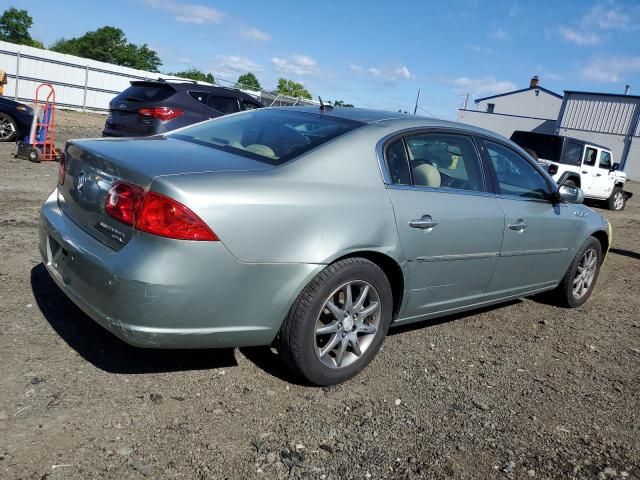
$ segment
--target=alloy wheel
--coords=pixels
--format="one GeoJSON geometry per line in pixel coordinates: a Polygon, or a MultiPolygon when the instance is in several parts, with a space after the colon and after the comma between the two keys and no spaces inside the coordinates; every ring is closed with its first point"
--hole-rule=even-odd
{"type": "Polygon", "coordinates": [[[371,345],[379,328],[382,311],[380,297],[375,287],[366,281],[355,280],[342,285],[331,293],[324,303],[316,320],[314,335],[315,352],[320,361],[328,368],[341,368],[351,365],[365,353],[371,345]]]}
{"type": "Polygon", "coordinates": [[[10,120],[6,118],[2,118],[0,121],[0,140],[6,140],[10,139],[14,135],[16,131],[15,126],[10,120]]]}
{"type": "Polygon", "coordinates": [[[619,191],[614,194],[613,202],[614,208],[615,210],[619,210],[623,208],[624,204],[624,194],[619,191]]]}
{"type": "Polygon", "coordinates": [[[595,249],[588,249],[583,255],[578,264],[576,274],[573,281],[573,292],[574,298],[579,299],[586,295],[590,288],[596,275],[598,256],[595,249]]]}

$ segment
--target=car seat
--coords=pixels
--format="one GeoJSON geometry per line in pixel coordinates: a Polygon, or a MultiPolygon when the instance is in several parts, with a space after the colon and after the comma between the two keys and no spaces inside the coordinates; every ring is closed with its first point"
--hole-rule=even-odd
{"type": "Polygon", "coordinates": [[[414,184],[417,186],[423,186],[435,188],[439,188],[441,185],[441,177],[440,173],[436,167],[427,163],[423,163],[418,165],[413,168],[413,172],[414,184]]]}

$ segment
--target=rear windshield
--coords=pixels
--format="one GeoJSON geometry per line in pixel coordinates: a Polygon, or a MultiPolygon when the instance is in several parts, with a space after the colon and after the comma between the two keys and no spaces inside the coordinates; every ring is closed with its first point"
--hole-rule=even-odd
{"type": "Polygon", "coordinates": [[[166,99],[177,91],[168,85],[161,85],[150,83],[148,84],[133,84],[118,95],[114,100],[119,101],[148,102],[158,102],[166,99]]]}
{"type": "Polygon", "coordinates": [[[180,130],[167,136],[174,138],[245,156],[275,165],[283,164],[307,151],[356,128],[363,123],[319,114],[271,109],[259,109],[235,115],[221,117],[213,120],[180,130]]]}

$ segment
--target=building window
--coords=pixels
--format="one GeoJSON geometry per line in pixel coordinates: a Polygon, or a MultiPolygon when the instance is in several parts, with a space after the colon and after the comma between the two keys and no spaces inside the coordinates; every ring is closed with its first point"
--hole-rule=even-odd
{"type": "Polygon", "coordinates": [[[494,103],[488,103],[487,106],[487,113],[494,113],[495,105],[494,103]]]}

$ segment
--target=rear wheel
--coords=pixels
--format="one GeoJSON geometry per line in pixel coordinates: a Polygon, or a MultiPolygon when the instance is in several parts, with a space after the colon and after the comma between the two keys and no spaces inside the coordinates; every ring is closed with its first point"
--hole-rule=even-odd
{"type": "Polygon", "coordinates": [[[615,211],[619,211],[623,210],[625,206],[626,200],[622,187],[616,186],[613,190],[610,197],[607,201],[609,209],[615,211]]]}
{"type": "Polygon", "coordinates": [[[564,185],[573,187],[577,187],[577,185],[575,181],[573,180],[565,180],[565,181],[561,183],[564,185]]]}
{"type": "Polygon", "coordinates": [[[590,296],[597,280],[602,260],[602,250],[600,242],[593,237],[590,237],[579,250],[574,258],[561,283],[557,288],[556,292],[559,302],[564,306],[571,308],[575,308],[580,306],[585,303],[590,296]]]}
{"type": "Polygon", "coordinates": [[[4,113],[0,113],[0,142],[4,142],[13,141],[17,136],[18,133],[16,121],[10,116],[4,113]]]}
{"type": "Polygon", "coordinates": [[[377,265],[363,258],[350,258],[339,261],[323,270],[301,293],[292,307],[280,330],[279,337],[279,351],[286,364],[306,380],[317,385],[332,385],[348,380],[366,367],[377,353],[387,333],[391,319],[393,299],[389,282],[385,274],[377,265]]]}

